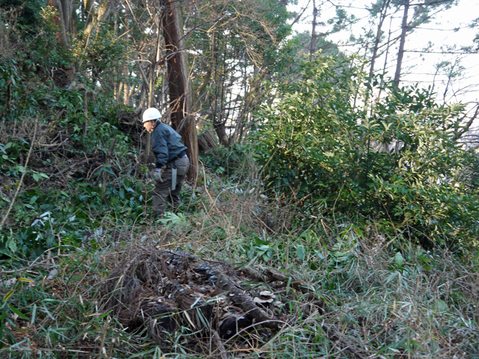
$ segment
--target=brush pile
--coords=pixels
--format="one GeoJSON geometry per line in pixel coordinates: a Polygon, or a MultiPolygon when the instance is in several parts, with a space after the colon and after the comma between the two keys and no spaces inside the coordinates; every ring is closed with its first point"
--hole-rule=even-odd
{"type": "Polygon", "coordinates": [[[220,357],[224,357],[228,344],[235,344],[235,348],[245,351],[266,342],[285,325],[294,321],[288,315],[291,296],[308,298],[320,312],[323,304],[313,290],[283,273],[271,269],[259,271],[251,268],[233,269],[226,263],[202,259],[197,256],[181,252],[172,252],[160,249],[143,248],[130,251],[128,257],[122,260],[112,272],[105,284],[105,308],[112,311],[128,332],[142,333],[155,340],[162,350],[169,352],[179,335],[183,336],[182,344],[192,352],[211,352],[212,346],[220,357]]]}

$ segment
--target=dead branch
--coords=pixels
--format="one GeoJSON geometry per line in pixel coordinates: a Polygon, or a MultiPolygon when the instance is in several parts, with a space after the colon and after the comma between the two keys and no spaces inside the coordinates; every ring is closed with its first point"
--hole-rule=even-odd
{"type": "Polygon", "coordinates": [[[95,158],[88,158],[79,162],[77,162],[52,175],[53,176],[55,177],[60,175],[74,168],[74,167],[79,166],[83,164],[87,163],[93,160],[95,158]]]}
{"type": "Polygon", "coordinates": [[[213,271],[213,274],[216,274],[217,278],[215,284],[221,290],[228,293],[229,299],[235,304],[241,307],[245,311],[248,318],[254,322],[263,322],[266,327],[273,329],[279,329],[280,321],[276,321],[265,313],[262,309],[258,307],[251,297],[240,288],[225,275],[217,271],[213,271]]]}

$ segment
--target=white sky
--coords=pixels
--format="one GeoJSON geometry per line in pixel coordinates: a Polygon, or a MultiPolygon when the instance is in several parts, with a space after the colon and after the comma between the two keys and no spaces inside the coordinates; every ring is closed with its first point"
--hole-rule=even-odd
{"type": "MultiPolygon", "coordinates": [[[[472,29],[468,27],[472,20],[479,18],[479,0],[459,0],[459,4],[448,10],[440,12],[433,20],[413,32],[408,34],[405,46],[406,52],[404,56],[401,81],[402,85],[417,83],[425,87],[433,84],[439,100],[445,99],[448,103],[455,102],[474,102],[479,100],[479,53],[467,55],[453,54],[441,54],[443,48],[455,46],[474,46],[473,40],[479,29],[472,29]],[[435,65],[442,61],[449,61],[453,63],[459,60],[464,69],[460,77],[456,78],[444,96],[447,80],[446,76],[439,74],[434,78],[436,70],[435,65]],[[429,42],[433,43],[429,53],[421,54],[413,51],[423,50],[429,42]]],[[[345,7],[346,11],[361,19],[352,30],[356,37],[366,32],[361,29],[369,26],[367,8],[374,0],[316,0],[316,4],[321,4],[319,22],[325,22],[334,15],[334,5],[345,7]]],[[[357,52],[362,55],[361,49],[353,48],[347,43],[351,30],[326,38],[341,45],[340,50],[346,53],[357,52]]],[[[399,36],[401,29],[401,22],[403,14],[403,8],[393,18],[392,22],[388,19],[384,22],[383,29],[386,37],[390,27],[392,32],[391,38],[399,36]]],[[[312,0],[302,18],[302,22],[293,28],[298,31],[311,31],[312,13],[312,0]]],[[[387,69],[391,78],[394,77],[396,62],[397,46],[390,50],[387,69]]],[[[291,6],[290,10],[300,12],[301,6],[305,7],[309,0],[299,0],[297,6],[291,6]]],[[[383,69],[384,58],[377,60],[375,70],[383,69]]],[[[327,27],[319,27],[318,33],[325,31],[327,27]]],[[[412,15],[415,7],[411,7],[409,14],[412,15]]],[[[376,33],[377,21],[372,30],[376,33]]],[[[459,48],[452,52],[460,52],[459,48]]],[[[412,3],[421,2],[413,0],[412,3]]]]}

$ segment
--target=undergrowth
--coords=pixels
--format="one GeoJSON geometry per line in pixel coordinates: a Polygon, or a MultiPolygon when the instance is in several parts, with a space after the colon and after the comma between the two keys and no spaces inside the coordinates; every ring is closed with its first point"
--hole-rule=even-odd
{"type": "MultiPolygon", "coordinates": [[[[474,244],[476,203],[475,182],[477,171],[467,165],[478,156],[460,150],[447,141],[451,131],[438,134],[446,149],[442,152],[428,152],[436,147],[435,127],[422,127],[431,117],[427,103],[422,114],[408,105],[411,98],[427,100],[421,92],[395,92],[386,107],[377,109],[381,115],[358,126],[358,117],[346,97],[337,98],[329,76],[315,89],[319,97],[336,101],[329,114],[309,94],[286,97],[285,111],[272,111],[264,122],[273,126],[263,135],[256,157],[263,164],[263,184],[246,146],[214,150],[201,158],[204,165],[197,187],[185,187],[181,209],[155,222],[150,215],[153,183],[141,151],[146,141],[135,111],[117,103],[106,85],[101,91],[97,81],[77,72],[71,80],[54,70],[74,68],[73,58],[59,47],[54,21],[41,39],[36,31],[29,33],[27,28],[4,28],[26,36],[27,43],[1,33],[5,54],[0,59],[0,284],[0,358],[210,358],[217,357],[286,358],[479,358],[477,251],[463,251],[460,256],[444,249],[451,242],[460,245],[474,244]],[[113,271],[134,251],[149,252],[160,249],[190,254],[258,274],[271,268],[288,279],[285,285],[272,288],[276,298],[281,298],[282,327],[271,337],[245,335],[214,343],[203,341],[201,353],[186,345],[197,335],[184,326],[162,341],[148,335],[147,331],[131,332],[105,304],[115,291],[103,293],[113,271]],[[375,147],[390,145],[398,127],[406,131],[394,152],[372,151],[375,147]],[[446,193],[417,191],[454,177],[458,177],[446,193]],[[434,233],[441,245],[427,250],[414,244],[434,233]],[[437,161],[416,159],[415,145],[437,161]],[[406,118],[394,109],[399,100],[412,115],[406,118]],[[427,171],[411,176],[407,169],[412,163],[427,171]],[[276,184],[283,190],[269,192],[269,198],[261,191],[276,184]],[[385,215],[371,216],[372,204],[380,211],[385,215]],[[351,218],[355,214],[378,220],[374,221],[351,218]],[[274,126],[278,113],[285,126],[274,126]],[[418,126],[428,131],[419,133],[409,130],[418,126]],[[331,150],[318,152],[321,143],[331,150]],[[295,130],[299,125],[307,136],[295,130]],[[387,175],[384,181],[376,172],[387,175]],[[312,145],[305,149],[306,138],[312,145]]],[[[346,65],[345,81],[336,81],[350,97],[352,68],[346,65]]],[[[120,44],[105,47],[113,58],[124,53],[120,44]]],[[[104,70],[101,64],[85,63],[85,73],[104,70]]],[[[53,14],[31,10],[32,21],[42,14],[53,21],[53,14]]],[[[440,108],[436,120],[448,119],[440,108]]],[[[97,39],[109,40],[107,32],[97,39]]]]}
{"type": "MultiPolygon", "coordinates": [[[[324,300],[324,310],[318,310],[307,295],[292,295],[289,285],[274,294],[288,298],[283,310],[296,319],[280,329],[273,337],[266,341],[251,339],[247,346],[236,348],[233,341],[225,343],[225,350],[254,357],[289,358],[319,357],[350,358],[372,357],[393,358],[413,357],[462,358],[479,356],[479,340],[477,306],[477,257],[461,260],[446,252],[429,252],[406,243],[401,237],[385,237],[372,226],[364,232],[345,218],[332,221],[314,219],[299,221],[293,207],[279,207],[273,202],[260,196],[254,186],[225,183],[215,175],[206,175],[207,187],[186,190],[183,213],[171,214],[160,223],[148,222],[125,226],[111,214],[107,214],[80,248],[69,247],[61,243],[33,261],[2,261],[1,288],[3,294],[0,356],[5,358],[72,357],[161,358],[216,357],[219,353],[212,347],[211,351],[199,354],[189,352],[182,344],[190,333],[179,331],[166,352],[161,345],[142,333],[128,333],[112,313],[104,310],[100,289],[110,273],[132,247],[139,248],[153,245],[173,251],[181,251],[259,271],[265,268],[273,268],[307,285],[316,297],[324,300]]],[[[64,227],[66,223],[58,223],[53,226],[64,227]]]]}

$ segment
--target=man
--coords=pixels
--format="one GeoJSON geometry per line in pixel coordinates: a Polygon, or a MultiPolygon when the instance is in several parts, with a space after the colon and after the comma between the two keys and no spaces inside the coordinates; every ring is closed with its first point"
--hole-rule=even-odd
{"type": "Polygon", "coordinates": [[[149,108],[143,114],[143,125],[148,132],[152,132],[152,151],[156,159],[156,166],[154,176],[156,183],[153,193],[153,205],[154,215],[161,218],[165,211],[166,206],[165,201],[168,200],[171,204],[174,211],[181,203],[179,196],[184,179],[189,167],[189,160],[186,154],[187,147],[183,144],[181,136],[169,126],[160,122],[160,112],[155,108],[149,108]]]}

